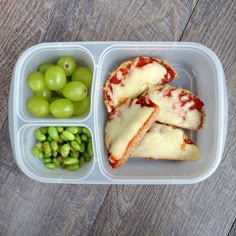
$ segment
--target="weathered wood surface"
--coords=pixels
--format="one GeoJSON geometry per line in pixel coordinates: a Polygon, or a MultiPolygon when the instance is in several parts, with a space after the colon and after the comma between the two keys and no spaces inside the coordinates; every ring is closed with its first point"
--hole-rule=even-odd
{"type": "Polygon", "coordinates": [[[236,210],[236,139],[235,132],[236,124],[235,120],[236,114],[236,62],[236,1],[205,1],[201,0],[189,1],[110,1],[106,0],[88,1],[64,0],[47,1],[11,0],[13,1],[0,0],[0,137],[0,235],[168,235],[205,235],[231,236],[236,234],[235,228],[236,210]],[[195,41],[206,45],[216,52],[223,64],[228,88],[229,108],[229,125],[227,142],[222,162],[214,175],[202,183],[186,186],[145,186],[71,185],[55,185],[38,183],[25,176],[19,169],[14,161],[10,145],[7,115],[8,111],[7,104],[12,71],[15,61],[22,51],[37,43],[47,41],[77,41],[80,40],[148,40],[152,41],[167,40],[195,41]]]}

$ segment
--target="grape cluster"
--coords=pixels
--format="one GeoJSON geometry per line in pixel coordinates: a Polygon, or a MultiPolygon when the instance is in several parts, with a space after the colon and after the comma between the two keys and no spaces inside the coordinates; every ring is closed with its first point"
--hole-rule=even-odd
{"type": "Polygon", "coordinates": [[[28,87],[33,91],[34,95],[28,98],[26,104],[28,110],[32,115],[40,117],[48,116],[50,114],[56,118],[67,118],[73,116],[81,116],[88,112],[90,108],[90,101],[89,90],[91,86],[93,75],[89,68],[80,66],[78,67],[74,58],[68,56],[64,56],[59,58],[56,64],[48,63],[40,64],[37,70],[30,73],[27,78],[28,87]]]}

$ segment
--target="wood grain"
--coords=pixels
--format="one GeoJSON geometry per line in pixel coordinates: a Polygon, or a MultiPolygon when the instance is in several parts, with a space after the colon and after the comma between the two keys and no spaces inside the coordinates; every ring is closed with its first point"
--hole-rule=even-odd
{"type": "Polygon", "coordinates": [[[236,163],[234,157],[236,150],[236,137],[234,136],[236,124],[235,120],[236,110],[235,106],[236,102],[236,76],[234,72],[236,69],[235,58],[236,52],[235,41],[236,43],[235,26],[236,12],[235,1],[199,1],[195,9],[181,38],[182,41],[194,41],[202,43],[208,46],[217,53],[223,64],[228,85],[229,103],[229,122],[228,137],[222,163],[215,174],[207,180],[202,183],[190,186],[144,186],[140,187],[134,186],[112,186],[106,198],[97,218],[96,222],[90,232],[90,235],[102,235],[107,233],[110,235],[187,235],[195,236],[200,235],[220,235],[227,235],[236,217],[236,163]]]}
{"type": "Polygon", "coordinates": [[[85,0],[81,1],[45,0],[14,0],[10,1],[0,0],[0,112],[0,235],[91,235],[178,235],[205,236],[210,235],[231,236],[235,235],[236,201],[236,162],[234,156],[236,152],[236,138],[235,134],[236,120],[236,62],[236,53],[235,49],[236,37],[236,2],[231,0],[223,1],[198,0],[190,1],[133,1],[85,0]],[[14,161],[10,145],[7,115],[7,104],[12,71],[15,63],[20,53],[30,46],[42,41],[81,41],[95,40],[148,40],[152,41],[169,40],[196,41],[204,44],[216,52],[223,64],[228,87],[229,109],[229,122],[228,137],[222,162],[216,173],[206,181],[195,185],[185,186],[140,186],[72,185],[46,184],[36,182],[30,179],[21,172],[14,161]]]}
{"type": "Polygon", "coordinates": [[[103,201],[103,197],[107,190],[106,186],[99,186],[58,185],[37,183],[24,175],[8,168],[7,166],[1,165],[0,170],[1,174],[0,187],[0,235],[70,235],[69,233],[73,228],[76,235],[86,235],[90,229],[91,225],[94,221],[98,210],[103,201]]]}
{"type": "Polygon", "coordinates": [[[125,40],[149,40],[153,41],[158,40],[178,40],[189,18],[196,3],[196,1],[174,1],[170,4],[163,1],[133,1],[110,1],[106,0],[90,1],[67,1],[59,0],[53,17],[49,25],[48,32],[45,36],[44,41],[68,41],[111,40],[125,40]]]}
{"type": "Polygon", "coordinates": [[[7,107],[10,83],[11,78],[14,65],[18,57],[24,50],[40,41],[44,33],[53,8],[56,2],[46,0],[42,1],[32,0],[34,1],[14,1],[0,0],[0,33],[0,79],[1,83],[0,90],[0,130],[6,118],[7,114],[7,107]]]}

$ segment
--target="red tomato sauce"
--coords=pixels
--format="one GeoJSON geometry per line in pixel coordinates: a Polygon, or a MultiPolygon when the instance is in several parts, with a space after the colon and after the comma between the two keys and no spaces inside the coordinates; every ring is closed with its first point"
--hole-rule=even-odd
{"type": "Polygon", "coordinates": [[[185,141],[184,142],[188,144],[193,144],[193,141],[191,139],[187,138],[183,140],[185,141]]]}
{"type": "Polygon", "coordinates": [[[204,104],[200,99],[196,98],[192,98],[192,99],[194,103],[190,108],[190,110],[192,110],[196,109],[200,111],[201,111],[204,105],[204,104]]]}
{"type": "Polygon", "coordinates": [[[176,88],[170,88],[164,95],[164,96],[171,97],[172,93],[172,91],[176,90],[176,88]]]}
{"type": "Polygon", "coordinates": [[[140,104],[142,108],[144,106],[152,107],[156,107],[156,104],[154,103],[149,99],[144,96],[141,96],[141,98],[140,96],[136,102],[136,104],[140,104]]]}
{"type": "Polygon", "coordinates": [[[193,102],[194,103],[189,109],[191,110],[198,109],[196,110],[201,111],[204,105],[204,103],[199,99],[195,97],[192,97],[186,93],[182,92],[184,93],[179,94],[179,98],[182,103],[181,102],[181,106],[183,106],[187,103],[189,102],[193,102]],[[185,95],[189,96],[187,100],[183,101],[181,101],[181,97],[185,96],[185,95]]]}

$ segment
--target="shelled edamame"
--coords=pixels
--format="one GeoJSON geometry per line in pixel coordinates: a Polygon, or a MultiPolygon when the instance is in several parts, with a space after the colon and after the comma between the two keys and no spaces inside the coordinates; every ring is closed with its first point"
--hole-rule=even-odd
{"type": "Polygon", "coordinates": [[[85,162],[90,162],[93,157],[93,152],[92,137],[89,129],[85,127],[59,127],[52,126],[48,127],[43,127],[39,128],[34,131],[34,135],[37,141],[35,145],[32,149],[32,153],[36,158],[41,159],[47,168],[54,170],[60,167],[67,170],[71,171],[75,171],[82,167],[85,162]]]}
{"type": "Polygon", "coordinates": [[[27,78],[27,84],[34,94],[27,99],[26,106],[28,110],[32,115],[40,117],[48,116],[50,114],[56,118],[67,118],[73,116],[81,116],[88,112],[90,108],[90,99],[89,92],[92,82],[93,75],[89,68],[82,66],[78,66],[74,58],[67,56],[63,56],[58,59],[56,64],[48,63],[44,63],[39,65],[37,70],[30,73],[27,78]]]}

